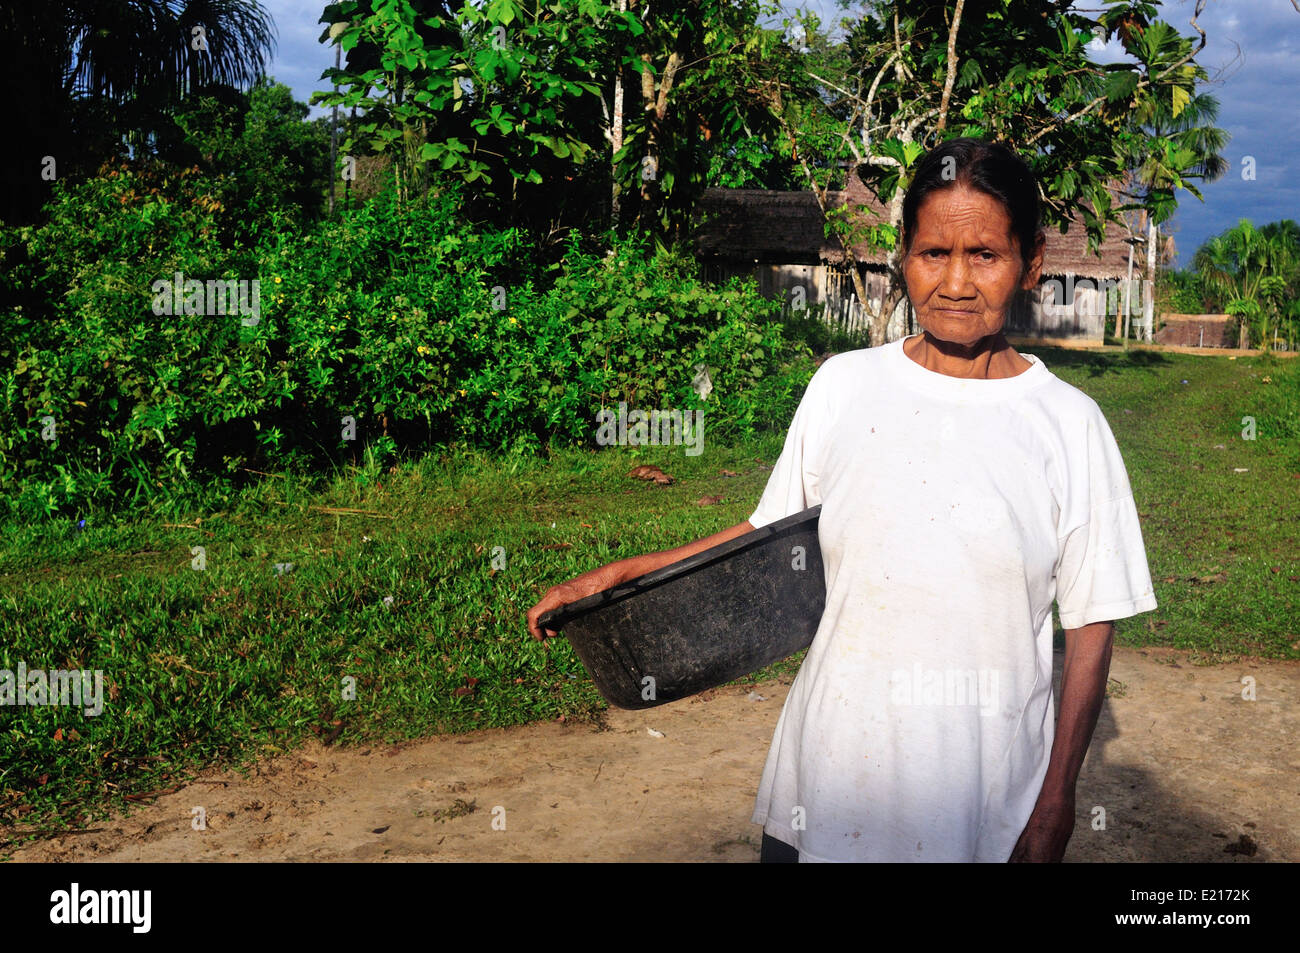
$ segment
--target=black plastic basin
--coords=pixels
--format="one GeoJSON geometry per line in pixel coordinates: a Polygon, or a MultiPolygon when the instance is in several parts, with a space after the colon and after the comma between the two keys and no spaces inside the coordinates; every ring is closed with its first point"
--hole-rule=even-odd
{"type": "Polygon", "coordinates": [[[693,695],[753,672],[809,646],[813,640],[824,609],[825,585],[817,531],[820,506],[816,506],[634,579],[542,615],[541,628],[564,631],[604,699],[623,709],[645,709],[693,695]]]}

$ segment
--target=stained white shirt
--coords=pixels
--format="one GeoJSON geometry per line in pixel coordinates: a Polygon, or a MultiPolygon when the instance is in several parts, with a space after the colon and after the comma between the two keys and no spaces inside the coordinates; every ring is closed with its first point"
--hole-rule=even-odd
{"type": "Polygon", "coordinates": [[[800,852],[801,861],[1007,861],[1034,807],[1046,772],[1054,733],[1051,610],[1055,599],[1063,629],[1122,618],[1156,608],[1138,516],[1119,448],[1097,403],[1026,354],[1031,368],[1009,379],[965,380],[930,371],[908,357],[901,342],[831,356],[812,377],[751,522],[756,528],[821,503],[819,534],[827,592],[825,613],[780,715],[757,795],[753,821],[800,852]]]}

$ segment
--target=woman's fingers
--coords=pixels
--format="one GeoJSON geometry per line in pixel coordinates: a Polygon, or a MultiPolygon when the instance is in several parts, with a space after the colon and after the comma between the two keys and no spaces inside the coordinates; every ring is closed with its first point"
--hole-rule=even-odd
{"type": "Polygon", "coordinates": [[[542,597],[527,613],[529,631],[535,639],[541,640],[558,635],[557,631],[541,628],[538,621],[545,613],[577,601],[589,595],[603,591],[616,583],[620,577],[619,571],[612,564],[574,578],[551,588],[542,597]]]}
{"type": "Polygon", "coordinates": [[[527,612],[528,629],[535,639],[542,640],[557,635],[555,631],[541,628],[538,621],[542,615],[565,604],[563,600],[557,597],[557,587],[553,587],[527,612]]]}
{"type": "Polygon", "coordinates": [[[528,625],[533,637],[539,640],[552,637],[558,634],[557,630],[542,629],[538,621],[542,615],[582,598],[585,593],[579,591],[570,583],[563,583],[548,590],[538,602],[528,611],[528,625]]]}

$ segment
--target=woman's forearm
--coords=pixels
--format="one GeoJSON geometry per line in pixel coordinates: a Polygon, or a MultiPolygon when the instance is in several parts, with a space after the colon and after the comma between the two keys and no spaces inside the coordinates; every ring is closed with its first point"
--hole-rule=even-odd
{"type": "Polygon", "coordinates": [[[1094,623],[1075,629],[1066,630],[1066,649],[1061,682],[1059,714],[1047,772],[1039,799],[1069,799],[1073,797],[1077,779],[1103,703],[1108,677],[1113,640],[1113,622],[1094,623]]]}
{"type": "Polygon", "coordinates": [[[625,582],[744,534],[754,528],[747,520],[715,534],[669,550],[622,559],[596,568],[550,588],[528,612],[528,628],[533,637],[540,640],[555,634],[554,630],[541,628],[540,618],[550,611],[625,582]]]}
{"type": "Polygon", "coordinates": [[[626,564],[626,571],[632,574],[623,578],[633,578],[653,571],[752,531],[754,527],[747,520],[711,535],[675,548],[625,559],[619,562],[626,564]]]}

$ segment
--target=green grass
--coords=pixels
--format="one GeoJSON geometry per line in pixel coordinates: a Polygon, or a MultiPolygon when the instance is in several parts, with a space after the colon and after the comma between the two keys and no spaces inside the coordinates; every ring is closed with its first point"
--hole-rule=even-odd
{"type": "Polygon", "coordinates": [[[1255,655],[1274,658],[1300,658],[1300,564],[1300,363],[1296,359],[1211,357],[1140,350],[1103,353],[1029,347],[1060,377],[1097,399],[1121,447],[1142,521],[1142,529],[1159,608],[1117,626],[1122,644],[1163,645],[1195,650],[1209,656],[1255,655]],[[1243,417],[1256,419],[1256,440],[1243,440],[1243,417]]]}
{"type": "MultiPolygon", "coordinates": [[[[38,831],[82,824],[133,795],[166,789],[207,764],[241,764],[317,736],[332,743],[375,743],[560,717],[599,722],[604,705],[563,638],[543,647],[528,636],[523,615],[546,587],[610,560],[682,544],[739,522],[751,513],[782,441],[775,436],[739,448],[712,446],[698,458],[669,450],[565,452],[543,461],[446,452],[386,473],[372,466],[340,474],[323,490],[291,477],[268,477],[219,512],[88,519],[87,529],[74,533],[68,522],[7,526],[0,547],[0,668],[100,669],[108,680],[104,712],[95,718],[61,707],[0,708],[0,826],[0,848],[38,831]],[[679,482],[663,487],[626,478],[626,470],[642,462],[658,464],[679,482]],[[191,546],[206,547],[206,569],[191,569],[191,546]],[[493,572],[493,548],[503,547],[507,568],[493,572]],[[373,515],[325,513],[315,507],[353,508],[373,515]],[[702,508],[694,501],[715,493],[725,500],[702,508]],[[356,699],[342,698],[347,678],[355,679],[356,699]]],[[[1049,368],[1098,400],[1115,430],[1133,482],[1160,608],[1118,624],[1120,643],[1191,648],[1210,659],[1244,654],[1297,659],[1300,548],[1300,362],[1138,352],[1123,354],[1036,349],[1049,368]],[[1257,420],[1258,440],[1242,440],[1243,416],[1257,420]]],[[[798,656],[759,675],[795,672],[798,656]]]]}
{"type": "Polygon", "coordinates": [[[0,819],[48,828],[82,820],[91,808],[124,804],[125,795],[164,789],[200,766],[282,751],[314,734],[334,742],[388,741],[559,717],[596,721],[605,707],[565,639],[539,644],[528,636],[524,614],[547,586],[614,559],[672,546],[735,524],[748,516],[767,478],[754,453],[771,463],[781,443],[775,437],[742,450],[709,446],[706,454],[613,452],[559,454],[548,462],[467,455],[431,457],[391,474],[356,473],[311,496],[286,477],[265,480],[228,512],[116,520],[74,533],[68,523],[8,527],[0,553],[0,668],[103,670],[106,683],[104,712],[95,718],[61,707],[0,707],[0,819]],[[654,462],[680,481],[666,488],[625,477],[628,468],[654,462]],[[322,513],[321,506],[351,508],[390,517],[322,513]],[[206,569],[192,569],[194,545],[206,549],[206,569]],[[504,549],[506,570],[492,571],[494,546],[504,549]],[[355,678],[356,700],[342,700],[345,677],[355,678]],[[695,499],[723,493],[723,503],[699,508],[695,499]],[[288,573],[276,573],[276,563],[294,563],[288,573]]]}

